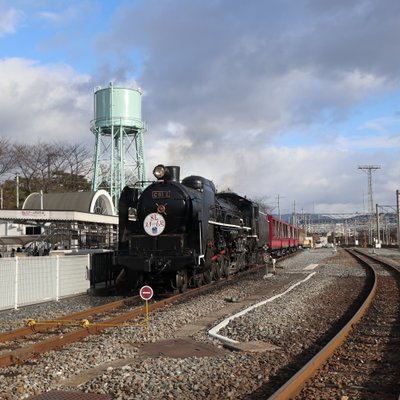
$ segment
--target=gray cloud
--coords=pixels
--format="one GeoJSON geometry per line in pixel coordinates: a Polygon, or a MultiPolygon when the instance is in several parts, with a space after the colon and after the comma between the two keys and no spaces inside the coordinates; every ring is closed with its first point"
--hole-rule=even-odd
{"type": "MultiPolygon", "coordinates": [[[[218,149],[223,148],[232,150],[245,140],[249,146],[268,144],[273,137],[288,129],[306,132],[310,123],[326,124],[345,119],[349,109],[371,95],[384,92],[398,80],[397,70],[392,66],[399,63],[397,52],[387,52],[383,58],[371,56],[380,49],[383,36],[388,49],[394,46],[400,25],[394,23],[398,7],[396,2],[385,1],[372,6],[366,1],[353,2],[351,7],[347,2],[289,1],[254,1],[250,3],[235,1],[188,2],[176,0],[167,2],[146,1],[135,7],[125,7],[114,19],[111,31],[97,40],[99,49],[109,48],[116,58],[130,49],[140,49],[145,56],[138,68],[142,71],[139,81],[146,94],[143,100],[144,115],[149,121],[153,138],[165,137],[167,122],[182,124],[191,147],[201,154],[207,150],[210,142],[218,149]],[[393,22],[386,25],[376,22],[387,18],[393,22]]],[[[118,64],[121,80],[126,79],[132,61],[121,68],[122,63],[118,64]]]]}
{"type": "MultiPolygon", "coordinates": [[[[92,117],[93,87],[113,81],[118,84],[139,84],[143,89],[143,117],[150,123],[144,144],[149,168],[160,162],[182,165],[182,175],[202,174],[213,179],[219,188],[230,187],[241,193],[256,197],[267,195],[271,200],[280,192],[290,205],[294,199],[306,209],[314,204],[333,209],[360,208],[364,178],[356,169],[358,163],[385,163],[385,168],[375,181],[377,200],[390,201],[388,191],[395,189],[399,177],[397,172],[386,172],[398,167],[394,152],[374,148],[374,140],[364,139],[362,148],[369,149],[366,154],[351,147],[362,139],[348,138],[340,126],[364,100],[399,90],[400,54],[397,43],[400,32],[400,3],[396,0],[335,0],[254,0],[247,2],[239,0],[146,0],[135,2],[125,2],[100,34],[93,38],[96,68],[91,76],[83,76],[66,67],[54,66],[44,67],[17,59],[0,61],[0,73],[9,73],[13,80],[0,82],[3,132],[11,132],[20,138],[28,120],[32,137],[42,134],[86,139],[93,144],[88,123],[92,117]],[[276,147],[281,134],[293,139],[290,147],[276,147]],[[304,145],[300,139],[309,138],[310,142],[304,145]],[[40,98],[40,102],[31,101],[34,96],[40,98]]],[[[60,34],[41,43],[42,49],[52,49],[64,43],[73,52],[68,36],[60,34]]],[[[390,138],[390,143],[398,143],[399,133],[381,131],[382,139],[390,138]]]]}
{"type": "MultiPolygon", "coordinates": [[[[166,2],[147,0],[133,6],[127,5],[115,16],[109,32],[97,38],[98,49],[109,48],[115,58],[130,49],[140,50],[142,57],[136,67],[142,72],[138,79],[145,92],[143,99],[143,113],[151,128],[146,139],[146,149],[149,162],[165,161],[180,164],[190,173],[199,171],[215,179],[220,188],[229,186],[240,192],[255,196],[267,193],[272,197],[281,192],[305,205],[320,204],[339,211],[360,206],[363,181],[357,172],[355,159],[370,156],[335,147],[334,141],[321,143],[320,147],[301,148],[301,142],[288,149],[272,147],[274,138],[286,131],[307,135],[311,126],[320,125],[322,130],[317,140],[330,140],[323,127],[330,133],[337,122],[344,121],[353,108],[371,96],[382,94],[399,87],[400,54],[397,50],[400,33],[400,4],[397,0],[369,1],[278,0],[245,2],[238,0],[194,1],[174,0],[166,2]],[[361,192],[356,196],[353,189],[358,184],[361,192]]],[[[392,156],[382,152],[373,156],[394,163],[392,156]]],[[[126,78],[127,70],[120,65],[122,79],[126,78]]]]}
{"type": "Polygon", "coordinates": [[[1,135],[17,142],[26,143],[35,142],[39,139],[45,142],[62,139],[77,143],[82,142],[92,143],[92,136],[89,130],[89,120],[93,114],[88,113],[92,106],[93,84],[88,76],[76,74],[70,67],[63,65],[53,65],[45,67],[31,60],[13,58],[0,60],[0,76],[7,76],[6,80],[0,80],[0,90],[2,94],[0,104],[2,126],[1,135]]]}

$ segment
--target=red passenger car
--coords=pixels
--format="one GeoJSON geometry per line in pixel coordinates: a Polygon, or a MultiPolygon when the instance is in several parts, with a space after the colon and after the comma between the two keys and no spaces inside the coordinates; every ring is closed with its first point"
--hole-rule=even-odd
{"type": "Polygon", "coordinates": [[[268,223],[268,228],[269,232],[268,239],[268,249],[271,254],[279,256],[287,253],[296,251],[299,247],[299,228],[284,221],[280,220],[269,214],[266,215],[268,223]]]}

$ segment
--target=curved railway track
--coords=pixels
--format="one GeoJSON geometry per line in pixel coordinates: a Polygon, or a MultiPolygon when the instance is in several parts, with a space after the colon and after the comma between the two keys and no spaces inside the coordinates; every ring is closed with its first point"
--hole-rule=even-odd
{"type": "Polygon", "coordinates": [[[377,399],[382,400],[399,399],[400,391],[400,354],[399,350],[400,338],[400,266],[389,260],[354,251],[349,252],[371,269],[371,273],[374,277],[370,292],[361,307],[354,316],[333,339],[283,386],[268,399],[300,399],[377,399]]]}
{"type": "MultiPolygon", "coordinates": [[[[18,329],[0,334],[0,367],[10,366],[16,364],[20,364],[28,360],[48,351],[61,348],[69,344],[82,340],[86,337],[100,332],[108,328],[119,326],[132,326],[132,321],[139,319],[143,321],[147,311],[151,312],[160,309],[173,302],[182,301],[193,295],[202,293],[217,288],[233,279],[239,279],[255,269],[264,268],[266,266],[257,266],[211,284],[188,290],[183,293],[173,295],[166,298],[150,302],[145,307],[139,296],[135,296],[65,316],[52,320],[40,320],[30,319],[26,321],[26,326],[18,329]]],[[[135,325],[145,326],[143,322],[135,325]]]]}
{"type": "MultiPolygon", "coordinates": [[[[179,398],[196,398],[265,399],[289,378],[299,366],[315,354],[346,321],[356,305],[361,303],[366,289],[365,269],[343,251],[302,251],[299,257],[280,265],[275,274],[267,278],[265,267],[242,275],[244,279],[238,279],[202,287],[203,294],[186,297],[151,315],[148,336],[145,329],[136,327],[134,323],[144,319],[129,321],[128,327],[111,329],[103,333],[64,347],[61,351],[52,351],[17,365],[1,368],[0,399],[19,400],[22,394],[36,395],[52,390],[55,395],[63,391],[105,394],[112,398],[129,399],[135,394],[137,398],[150,399],[179,398]],[[248,314],[235,320],[222,334],[239,341],[238,351],[223,349],[208,334],[209,329],[223,319],[259,302],[285,292],[289,287],[309,274],[312,268],[316,273],[305,284],[248,314]]],[[[83,298],[80,304],[74,299],[57,305],[54,311],[50,305],[16,312],[25,319],[31,317],[32,310],[37,310],[35,317],[58,316],[61,310],[82,309],[81,304],[91,303],[83,298]]],[[[14,313],[5,313],[5,322],[14,313]]],[[[60,328],[63,333],[68,328],[60,328]]]]}

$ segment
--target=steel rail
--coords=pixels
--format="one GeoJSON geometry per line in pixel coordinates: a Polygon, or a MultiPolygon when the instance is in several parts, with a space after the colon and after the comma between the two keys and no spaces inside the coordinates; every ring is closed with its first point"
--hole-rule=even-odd
{"type": "MultiPolygon", "coordinates": [[[[66,333],[62,333],[54,337],[25,347],[1,354],[0,355],[0,367],[20,364],[29,359],[36,357],[42,353],[52,350],[58,349],[109,328],[118,326],[124,322],[144,315],[146,311],[146,307],[144,306],[109,319],[96,324],[89,323],[88,325],[66,333]]],[[[255,268],[242,271],[233,278],[232,276],[214,282],[210,285],[206,285],[186,291],[156,302],[148,304],[148,312],[163,308],[168,304],[181,300],[194,294],[198,294],[220,286],[225,282],[261,269],[265,267],[264,265],[256,265],[255,268]]],[[[11,341],[25,336],[32,335],[32,329],[28,327],[0,335],[0,341],[11,341]]],[[[68,320],[75,319],[84,318],[93,314],[107,311],[108,304],[88,310],[69,315],[68,320]]],[[[58,319],[59,323],[55,319],[53,325],[35,325],[35,332],[43,332],[48,330],[52,327],[58,327],[66,317],[62,317],[58,319]]],[[[110,303],[110,310],[117,307],[111,307],[114,304],[126,305],[127,299],[112,303],[110,303]]],[[[280,258],[281,260],[293,256],[297,253],[293,253],[280,258]]],[[[129,300],[135,299],[135,296],[129,300]]]]}
{"type": "Polygon", "coordinates": [[[400,273],[400,264],[394,260],[381,256],[377,254],[371,254],[366,252],[359,249],[354,249],[354,253],[355,252],[372,260],[378,262],[396,270],[400,273]]]}
{"type": "MultiPolygon", "coordinates": [[[[42,353],[52,350],[57,349],[82,339],[90,335],[96,334],[108,328],[113,327],[126,321],[144,315],[146,311],[146,307],[142,307],[122,314],[97,324],[89,325],[87,327],[74,330],[26,347],[14,350],[0,355],[0,366],[7,366],[21,363],[42,353]]],[[[148,310],[153,311],[179,299],[185,295],[194,293],[191,290],[148,305],[148,310]]]]}
{"type": "Polygon", "coordinates": [[[343,344],[352,329],[353,325],[357,324],[364,315],[371,304],[375,296],[377,288],[377,275],[373,267],[360,258],[353,251],[346,250],[351,254],[358,259],[365,265],[369,267],[373,274],[374,281],[370,292],[359,309],[349,321],[324,347],[290,379],[279,389],[270,396],[267,400],[287,400],[294,397],[299,394],[307,382],[323,365],[332,355],[337,348],[343,344]]]}
{"type": "Polygon", "coordinates": [[[58,327],[63,320],[77,320],[88,317],[93,315],[110,311],[124,306],[129,304],[129,303],[139,299],[139,296],[135,296],[109,303],[65,316],[54,319],[52,323],[48,322],[45,324],[40,324],[40,322],[34,325],[34,329],[31,327],[27,326],[11,331],[3,333],[0,333],[0,343],[2,343],[15,340],[35,334],[41,332],[45,332],[55,327],[58,327]]]}

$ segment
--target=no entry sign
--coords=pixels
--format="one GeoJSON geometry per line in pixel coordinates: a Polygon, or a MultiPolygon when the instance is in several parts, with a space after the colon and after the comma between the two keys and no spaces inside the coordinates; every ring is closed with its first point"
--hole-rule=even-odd
{"type": "Polygon", "coordinates": [[[150,300],[153,296],[154,293],[152,288],[151,287],[146,285],[141,288],[139,294],[140,292],[140,297],[144,300],[150,300]]]}

